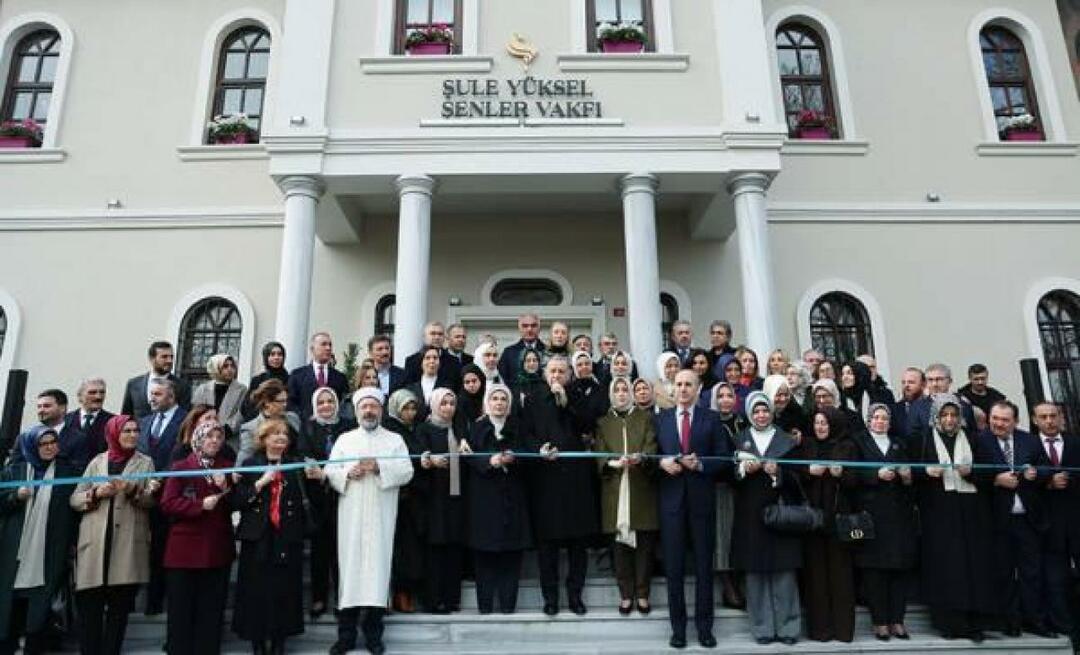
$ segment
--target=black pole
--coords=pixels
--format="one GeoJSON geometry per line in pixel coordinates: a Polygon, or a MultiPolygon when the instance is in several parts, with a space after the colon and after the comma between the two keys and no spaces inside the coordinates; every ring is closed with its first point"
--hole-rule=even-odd
{"type": "Polygon", "coordinates": [[[1032,416],[1035,407],[1040,403],[1045,400],[1045,393],[1040,372],[1038,360],[1034,358],[1027,358],[1019,361],[1021,372],[1024,396],[1027,407],[1028,417],[1032,416]]]}
{"type": "Polygon", "coordinates": [[[21,369],[13,369],[9,372],[6,393],[3,404],[2,414],[0,414],[0,462],[6,462],[9,453],[21,429],[21,422],[25,401],[25,395],[28,378],[28,371],[21,369]]]}

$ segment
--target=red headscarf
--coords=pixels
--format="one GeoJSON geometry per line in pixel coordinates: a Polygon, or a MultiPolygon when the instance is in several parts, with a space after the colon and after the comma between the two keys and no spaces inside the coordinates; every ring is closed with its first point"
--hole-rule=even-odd
{"type": "Polygon", "coordinates": [[[134,448],[127,450],[121,447],[120,440],[120,434],[124,425],[130,421],[136,421],[133,417],[121,414],[110,418],[105,427],[105,437],[107,445],[107,455],[109,462],[120,464],[125,464],[137,450],[134,448]]]}

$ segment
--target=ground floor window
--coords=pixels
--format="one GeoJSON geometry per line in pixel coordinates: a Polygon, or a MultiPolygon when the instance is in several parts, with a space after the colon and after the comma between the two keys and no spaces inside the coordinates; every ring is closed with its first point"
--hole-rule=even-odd
{"type": "Polygon", "coordinates": [[[1080,428],[1080,334],[1080,296],[1069,291],[1058,289],[1045,294],[1039,301],[1037,312],[1038,325],[1050,389],[1048,391],[1051,399],[1063,406],[1066,422],[1066,431],[1076,433],[1080,428]]]}
{"type": "Polygon", "coordinates": [[[206,369],[207,360],[214,354],[225,353],[239,359],[242,328],[242,321],[238,308],[231,302],[221,297],[211,297],[200,300],[189,309],[181,322],[179,341],[180,347],[179,370],[180,375],[194,384],[208,380],[209,376],[206,369]]]}

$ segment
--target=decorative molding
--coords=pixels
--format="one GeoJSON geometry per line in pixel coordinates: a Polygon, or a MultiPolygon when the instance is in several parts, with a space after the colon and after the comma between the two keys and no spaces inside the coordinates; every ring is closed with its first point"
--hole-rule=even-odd
{"type": "Polygon", "coordinates": [[[254,346],[254,337],[256,333],[256,316],[252,305],[247,297],[235,287],[222,283],[210,283],[191,290],[173,306],[168,320],[166,334],[170,336],[176,348],[176,358],[180,359],[182,344],[180,332],[182,322],[185,315],[197,302],[210,297],[220,297],[232,303],[240,313],[241,323],[241,339],[237,361],[238,369],[237,380],[247,380],[251,378],[254,346]]]}
{"type": "Polygon", "coordinates": [[[202,208],[164,209],[149,211],[121,210],[0,210],[0,231],[97,230],[122,229],[191,229],[251,227],[282,227],[284,211],[281,206],[270,207],[228,208],[202,208]]]}
{"type": "MultiPolygon", "coordinates": [[[[53,82],[45,129],[42,138],[42,148],[38,151],[64,152],[57,149],[62,121],[67,85],[74,49],[75,36],[73,31],[66,21],[52,13],[35,12],[17,15],[10,19],[0,27],[0,69],[3,73],[5,81],[10,68],[13,52],[17,41],[36,29],[46,27],[56,30],[61,40],[61,47],[53,82]]],[[[64,158],[53,160],[43,159],[39,161],[59,161],[64,158]]]]}
{"type": "MultiPolygon", "coordinates": [[[[1023,42],[1034,84],[1042,125],[1048,141],[1066,143],[1067,139],[1064,120],[1054,81],[1054,72],[1042,33],[1035,21],[1013,9],[1001,7],[984,10],[974,16],[969,24],[967,34],[968,46],[984,132],[984,141],[998,143],[999,135],[982,56],[980,33],[986,25],[1000,25],[1013,31],[1023,42]]],[[[1056,22],[1053,30],[1060,36],[1056,22]]]]}
{"type": "Polygon", "coordinates": [[[562,72],[608,72],[612,71],[633,72],[645,71],[652,72],[685,72],[689,67],[690,54],[684,53],[672,53],[645,52],[641,53],[616,54],[602,53],[563,53],[557,55],[557,65],[562,72]]]}
{"type": "Polygon", "coordinates": [[[66,150],[57,148],[30,148],[20,149],[8,148],[0,149],[0,163],[5,164],[24,164],[55,163],[64,161],[67,155],[66,150]]]}
{"type": "Polygon", "coordinates": [[[787,139],[780,150],[782,155],[804,156],[809,155],[862,156],[868,154],[870,147],[869,142],[864,140],[823,140],[787,139]]]}
{"type": "Polygon", "coordinates": [[[1025,295],[1023,306],[1023,322],[1028,344],[1028,356],[1037,359],[1039,363],[1040,376],[1047,399],[1051,397],[1051,391],[1040,330],[1038,324],[1038,305],[1043,296],[1054,290],[1064,290],[1069,291],[1080,296],[1080,280],[1062,277],[1047,277],[1039,280],[1032,284],[1025,295]]]}
{"type": "Polygon", "coordinates": [[[0,287],[0,307],[3,311],[7,321],[7,327],[2,350],[0,350],[0,403],[5,403],[9,373],[16,364],[23,319],[22,311],[18,303],[12,295],[0,287]]]}
{"type": "Polygon", "coordinates": [[[450,55],[427,55],[423,56],[391,55],[359,58],[361,70],[366,74],[409,74],[458,73],[490,73],[494,65],[493,56],[462,55],[452,54],[450,55]]]}
{"type": "Polygon", "coordinates": [[[568,279],[556,271],[549,269],[507,269],[499,271],[489,277],[481,287],[480,296],[480,305],[487,308],[495,308],[511,310],[515,312],[520,312],[520,307],[515,309],[494,305],[491,301],[491,294],[495,286],[504,279],[546,279],[554,282],[559,285],[563,297],[562,301],[558,307],[565,308],[573,305],[573,287],[568,279]]]}
{"type": "MultiPolygon", "coordinates": [[[[353,324],[361,327],[363,331],[358,334],[362,335],[373,335],[375,326],[375,310],[380,299],[386,295],[395,294],[395,280],[389,280],[370,285],[360,304],[360,310],[361,314],[353,324]]],[[[356,343],[366,353],[366,344],[363,340],[356,343]]],[[[359,340],[365,338],[358,336],[359,340]]]]}
{"type": "Polygon", "coordinates": [[[884,379],[891,382],[889,364],[889,357],[886,330],[887,325],[880,305],[875,297],[863,287],[846,279],[832,278],[818,281],[810,286],[801,297],[797,306],[796,317],[799,352],[804,352],[812,347],[810,324],[810,314],[814,303],[825,294],[837,291],[845,293],[857,299],[867,311],[874,347],[874,356],[877,362],[878,373],[884,379]]]}
{"type": "Polygon", "coordinates": [[[1038,142],[1025,142],[993,141],[981,143],[976,146],[976,151],[979,156],[1009,156],[1032,157],[1071,157],[1080,154],[1080,142],[1054,142],[1050,141],[1038,142]]]}
{"type": "Polygon", "coordinates": [[[814,203],[771,201],[768,207],[769,223],[791,223],[834,224],[852,223],[907,224],[973,223],[996,224],[1032,224],[1036,223],[1067,224],[1080,223],[1080,204],[1032,203],[883,203],[867,204],[845,203],[814,203]]]}
{"type": "Polygon", "coordinates": [[[212,145],[178,146],[177,153],[179,160],[187,162],[210,161],[259,160],[269,159],[269,155],[264,145],[260,144],[242,144],[238,145],[212,145]]]}

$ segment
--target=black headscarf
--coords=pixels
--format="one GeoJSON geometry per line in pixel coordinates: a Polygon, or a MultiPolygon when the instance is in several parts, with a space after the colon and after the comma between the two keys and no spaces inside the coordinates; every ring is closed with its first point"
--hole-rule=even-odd
{"type": "Polygon", "coordinates": [[[462,368],[461,373],[462,381],[468,373],[474,374],[481,380],[481,385],[477,393],[469,393],[463,385],[458,396],[458,412],[463,414],[466,420],[471,423],[480,417],[484,412],[483,401],[486,389],[486,377],[481,368],[474,363],[469,363],[462,368]]]}
{"type": "Polygon", "coordinates": [[[276,379],[287,385],[288,379],[288,372],[284,365],[280,367],[272,367],[269,362],[269,358],[274,348],[280,348],[284,356],[286,352],[284,345],[279,342],[271,341],[265,344],[262,349],[262,358],[265,371],[252,378],[249,388],[253,391],[261,384],[270,379],[276,379]]]}

